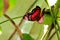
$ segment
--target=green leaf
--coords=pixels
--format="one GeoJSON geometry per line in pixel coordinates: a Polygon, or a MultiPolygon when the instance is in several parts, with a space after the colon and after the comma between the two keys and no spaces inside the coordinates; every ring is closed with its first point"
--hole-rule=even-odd
{"type": "Polygon", "coordinates": [[[0,36],[2,33],[2,29],[0,25],[0,36]]]}
{"type": "Polygon", "coordinates": [[[3,14],[3,11],[1,9],[0,14],[0,18],[3,14]]]}
{"type": "Polygon", "coordinates": [[[48,4],[47,0],[44,1],[48,4]]]}
{"type": "Polygon", "coordinates": [[[52,18],[51,15],[48,14],[50,13],[44,15],[44,20],[43,24],[48,24],[49,26],[52,22],[52,18]]]}
{"type": "Polygon", "coordinates": [[[3,0],[0,0],[0,16],[1,18],[3,11],[2,13],[3,7],[3,0]]]}
{"type": "Polygon", "coordinates": [[[57,8],[60,7],[60,0],[57,0],[56,6],[57,8]]]}
{"type": "Polygon", "coordinates": [[[60,8],[59,8],[57,16],[57,21],[60,21],[60,8]]]}
{"type": "Polygon", "coordinates": [[[24,40],[35,40],[28,34],[23,34],[23,36],[24,40]]]}
{"type": "Polygon", "coordinates": [[[60,7],[58,11],[58,16],[60,16],[60,7]]]}
{"type": "Polygon", "coordinates": [[[9,0],[10,8],[8,9],[12,9],[16,4],[16,0],[9,0]]]}

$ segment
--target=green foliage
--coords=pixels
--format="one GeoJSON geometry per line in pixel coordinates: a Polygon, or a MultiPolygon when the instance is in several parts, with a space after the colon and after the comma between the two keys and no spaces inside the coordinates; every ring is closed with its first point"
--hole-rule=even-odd
{"type": "Polygon", "coordinates": [[[60,7],[58,11],[58,15],[60,18],[60,7]]]}
{"type": "Polygon", "coordinates": [[[57,0],[56,6],[57,8],[60,7],[60,0],[57,0]]]}
{"type": "Polygon", "coordinates": [[[18,0],[9,0],[10,8],[8,9],[11,9],[16,5],[16,1],[18,0]]]}
{"type": "Polygon", "coordinates": [[[44,1],[48,4],[47,0],[44,1]]]}
{"type": "Polygon", "coordinates": [[[2,32],[2,30],[1,25],[0,27],[0,36],[2,32]]]}
{"type": "Polygon", "coordinates": [[[35,40],[28,34],[23,34],[23,36],[24,40],[35,40]]]}
{"type": "Polygon", "coordinates": [[[60,7],[57,14],[57,17],[58,15],[57,20],[60,21],[60,7]]]}
{"type": "Polygon", "coordinates": [[[0,16],[2,16],[2,15],[3,11],[2,13],[3,7],[3,0],[0,0],[0,16]]]}

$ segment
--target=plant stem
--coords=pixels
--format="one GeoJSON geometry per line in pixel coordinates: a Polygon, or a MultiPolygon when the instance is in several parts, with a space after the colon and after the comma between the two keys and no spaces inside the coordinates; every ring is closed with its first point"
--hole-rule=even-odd
{"type": "MultiPolygon", "coordinates": [[[[11,17],[12,20],[17,19],[22,17],[24,16],[20,16],[12,18],[11,17]]],[[[8,21],[9,21],[9,19],[1,22],[0,23],[1,24],[2,24],[8,21]]]]}
{"type": "MultiPolygon", "coordinates": [[[[56,25],[55,27],[55,31],[56,31],[58,39],[59,40],[60,40],[60,39],[58,32],[58,28],[57,30],[56,25]]],[[[57,24],[54,23],[54,25],[55,25],[57,24]]]]}
{"type": "MultiPolygon", "coordinates": [[[[16,32],[18,30],[14,30],[10,37],[8,38],[11,39],[16,32]]],[[[17,19],[22,17],[24,16],[20,16],[12,18],[11,17],[12,20],[17,19]]],[[[9,19],[1,22],[0,23],[1,24],[2,24],[8,21],[9,21],[9,19]]]]}
{"type": "MultiPolygon", "coordinates": [[[[23,40],[23,38],[22,33],[20,28],[19,30],[19,26],[17,26],[13,20],[7,15],[4,13],[4,15],[7,19],[11,20],[10,21],[14,26],[16,28],[19,35],[21,39],[22,40],[23,40]]],[[[8,40],[10,40],[9,38],[8,40]]]]}
{"type": "Polygon", "coordinates": [[[47,30],[49,30],[47,35],[46,40],[48,40],[49,37],[51,32],[54,28],[54,24],[52,23],[49,27],[49,29],[47,30]]]}
{"type": "Polygon", "coordinates": [[[50,8],[50,12],[53,19],[52,21],[54,25],[56,33],[57,33],[58,40],[60,39],[59,36],[57,29],[55,25],[57,24],[55,24],[55,20],[56,20],[54,15],[51,10],[51,7],[48,8],[50,8]]]}
{"type": "MultiPolygon", "coordinates": [[[[17,30],[16,27],[15,29],[9,38],[10,39],[14,36],[17,30]]],[[[20,26],[23,21],[23,18],[20,23],[17,25],[20,26]]],[[[19,28],[20,28],[20,27],[19,26],[19,28]]]]}
{"type": "Polygon", "coordinates": [[[12,34],[10,35],[9,40],[12,39],[12,38],[16,32],[18,30],[14,30],[12,34]]]}
{"type": "Polygon", "coordinates": [[[57,21],[58,20],[55,21],[58,28],[59,33],[60,31],[59,27],[60,29],[60,27],[57,21]]]}
{"type": "MultiPolygon", "coordinates": [[[[48,40],[49,40],[56,34],[56,30],[49,38],[48,40]]],[[[58,29],[57,31],[59,31],[58,29]]]]}
{"type": "Polygon", "coordinates": [[[55,35],[56,31],[48,38],[48,40],[52,40],[50,39],[55,35]]]}

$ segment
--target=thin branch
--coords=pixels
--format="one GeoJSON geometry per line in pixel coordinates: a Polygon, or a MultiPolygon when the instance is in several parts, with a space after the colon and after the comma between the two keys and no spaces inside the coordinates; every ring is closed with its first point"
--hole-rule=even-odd
{"type": "Polygon", "coordinates": [[[56,24],[58,28],[59,33],[60,31],[60,27],[57,21],[55,21],[56,24]]]}
{"type": "Polygon", "coordinates": [[[57,30],[56,25],[54,21],[54,26],[58,39],[59,40],[60,38],[58,32],[58,28],[57,30]]]}
{"type": "Polygon", "coordinates": [[[47,35],[46,40],[48,40],[49,37],[51,32],[54,28],[54,25],[53,22],[49,28],[48,34],[47,35]]]}
{"type": "MultiPolygon", "coordinates": [[[[52,40],[50,39],[56,34],[56,30],[48,39],[48,40],[52,40]]],[[[57,31],[58,31],[58,30],[57,29],[57,31]]]]}
{"type": "Polygon", "coordinates": [[[48,40],[52,40],[50,39],[55,35],[56,31],[48,38],[48,40]]]}
{"type": "MultiPolygon", "coordinates": [[[[9,39],[11,39],[15,34],[17,30],[16,27],[15,29],[11,35],[10,35],[9,39]]],[[[23,18],[20,23],[20,24],[17,25],[20,26],[23,21],[23,18]]],[[[19,28],[20,28],[20,27],[19,26],[19,28]]]]}
{"type": "MultiPolygon", "coordinates": [[[[22,33],[20,28],[19,30],[19,26],[17,26],[13,20],[7,15],[4,13],[4,15],[7,19],[11,20],[10,21],[14,26],[16,28],[19,35],[21,39],[22,40],[23,40],[23,38],[22,33]]],[[[9,38],[9,40],[10,40],[10,39],[9,38]]]]}
{"type": "MultiPolygon", "coordinates": [[[[12,20],[17,19],[22,17],[24,16],[20,16],[12,18],[11,17],[12,20]]],[[[0,24],[2,24],[10,20],[8,18],[7,20],[0,22],[0,24]]]]}
{"type": "Polygon", "coordinates": [[[9,36],[9,40],[12,39],[12,38],[16,32],[18,30],[14,30],[10,37],[9,36]]]}

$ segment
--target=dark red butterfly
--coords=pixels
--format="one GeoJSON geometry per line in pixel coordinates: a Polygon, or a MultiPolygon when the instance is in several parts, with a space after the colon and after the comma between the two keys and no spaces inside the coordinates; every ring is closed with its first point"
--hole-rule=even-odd
{"type": "Polygon", "coordinates": [[[28,13],[26,15],[24,15],[24,17],[23,17],[25,20],[29,20],[29,21],[37,21],[40,23],[44,20],[43,18],[44,18],[44,10],[42,11],[42,13],[41,13],[41,8],[39,6],[36,6],[36,8],[34,8],[31,13],[28,13]],[[41,13],[41,14],[40,13],[41,13]]]}

